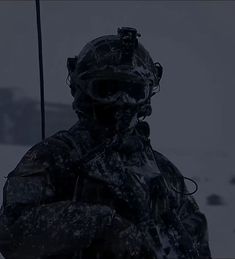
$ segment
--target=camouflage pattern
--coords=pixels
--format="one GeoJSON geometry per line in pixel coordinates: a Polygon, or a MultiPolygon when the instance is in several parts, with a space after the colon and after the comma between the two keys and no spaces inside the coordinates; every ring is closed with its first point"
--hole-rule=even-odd
{"type": "Polygon", "coordinates": [[[186,195],[187,191],[183,177],[174,165],[158,152],[153,150],[150,143],[148,123],[139,120],[151,114],[151,99],[159,85],[162,73],[162,68],[159,63],[154,63],[149,54],[137,40],[138,33],[136,29],[125,27],[118,30],[118,35],[100,37],[88,43],[77,57],[68,59],[68,67],[71,92],[74,98],[73,107],[80,120],[70,130],[59,132],[31,148],[16,167],[8,176],[4,189],[3,203],[0,212],[0,252],[8,259],[29,259],[33,258],[48,259],[132,259],[195,259],[200,258],[211,259],[208,243],[206,218],[200,211],[192,196],[186,195]]]}
{"type": "Polygon", "coordinates": [[[93,258],[117,258],[168,259],[175,258],[180,259],[211,258],[208,242],[207,223],[205,216],[201,213],[193,197],[189,195],[184,195],[187,191],[182,176],[176,167],[160,153],[152,150],[148,134],[142,129],[147,127],[145,122],[139,122],[132,133],[128,133],[121,138],[117,136],[109,137],[95,128],[91,129],[78,122],[70,130],[59,132],[31,148],[25,155],[14,170],[8,176],[3,192],[4,196],[0,214],[0,251],[6,259],[48,258],[84,259],[93,258]]]}

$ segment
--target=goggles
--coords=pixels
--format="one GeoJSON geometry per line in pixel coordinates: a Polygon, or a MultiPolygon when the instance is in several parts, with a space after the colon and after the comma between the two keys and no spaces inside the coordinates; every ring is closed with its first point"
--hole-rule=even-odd
{"type": "Polygon", "coordinates": [[[143,81],[130,81],[114,79],[96,79],[89,81],[86,87],[86,93],[93,99],[99,102],[104,103],[114,103],[119,102],[127,104],[140,104],[146,101],[149,97],[152,89],[150,85],[147,84],[143,81]]]}

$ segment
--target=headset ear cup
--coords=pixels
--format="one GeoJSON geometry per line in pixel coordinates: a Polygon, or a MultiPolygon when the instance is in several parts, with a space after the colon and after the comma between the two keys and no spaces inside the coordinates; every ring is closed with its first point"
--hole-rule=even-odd
{"type": "Polygon", "coordinates": [[[74,58],[68,58],[67,61],[68,77],[68,78],[70,82],[69,86],[71,91],[71,94],[74,98],[76,90],[76,85],[73,79],[73,75],[75,71],[77,63],[78,58],[77,57],[76,55],[74,58]]]}
{"type": "Polygon", "coordinates": [[[163,68],[159,62],[155,62],[154,64],[157,72],[158,83],[158,85],[162,77],[163,73],[163,68]]]}
{"type": "Polygon", "coordinates": [[[136,129],[141,135],[147,137],[147,139],[150,135],[150,129],[149,124],[145,121],[139,121],[137,125],[136,124],[136,129]]]}
{"type": "Polygon", "coordinates": [[[76,88],[74,84],[71,83],[70,86],[71,95],[74,97],[76,92],[76,88]]]}
{"type": "Polygon", "coordinates": [[[147,103],[147,104],[142,105],[139,111],[137,117],[138,115],[138,118],[142,117],[146,117],[151,115],[152,113],[152,108],[150,104],[151,103],[147,103]]]}
{"type": "Polygon", "coordinates": [[[67,61],[67,68],[69,72],[69,73],[73,73],[75,70],[78,58],[77,57],[76,55],[74,58],[68,58],[67,61]]]}

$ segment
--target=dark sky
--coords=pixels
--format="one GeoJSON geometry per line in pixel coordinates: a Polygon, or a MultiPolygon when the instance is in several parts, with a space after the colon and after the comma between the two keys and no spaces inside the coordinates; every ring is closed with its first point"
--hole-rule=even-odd
{"type": "MultiPolygon", "coordinates": [[[[150,120],[154,146],[161,148],[171,148],[178,147],[188,150],[208,150],[215,153],[221,151],[228,152],[233,151],[235,126],[234,119],[235,53],[235,2],[227,1],[116,1],[41,1],[41,7],[43,38],[43,45],[46,100],[54,102],[71,103],[72,99],[65,83],[67,74],[66,67],[66,59],[77,54],[88,40],[106,34],[116,34],[117,27],[126,26],[136,27],[142,35],[140,40],[150,52],[154,60],[160,62],[164,68],[164,74],[161,84],[161,93],[152,100],[154,112],[150,120]]],[[[17,87],[24,90],[23,94],[39,99],[39,91],[36,22],[34,1],[0,1],[0,29],[1,33],[0,50],[1,54],[0,63],[0,87],[17,87]]]]}

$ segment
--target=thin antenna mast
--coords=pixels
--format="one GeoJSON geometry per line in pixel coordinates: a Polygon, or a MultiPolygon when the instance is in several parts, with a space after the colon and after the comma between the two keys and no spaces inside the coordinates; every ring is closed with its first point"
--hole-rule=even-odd
{"type": "Polygon", "coordinates": [[[42,44],[41,22],[40,13],[40,0],[35,0],[36,4],[36,8],[37,24],[38,42],[38,49],[39,65],[40,83],[40,94],[41,112],[41,132],[42,140],[46,139],[45,138],[45,110],[44,91],[44,84],[43,65],[42,44]]]}

